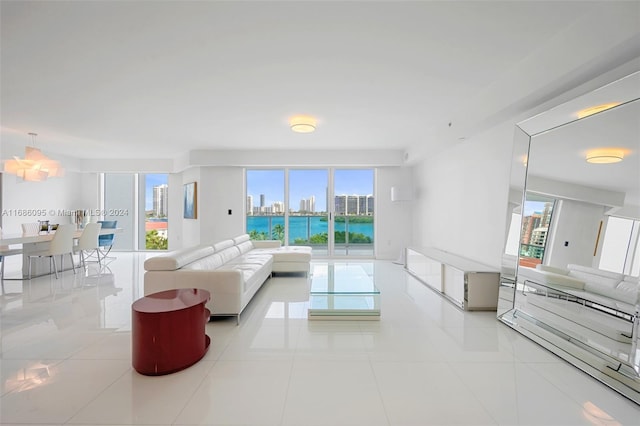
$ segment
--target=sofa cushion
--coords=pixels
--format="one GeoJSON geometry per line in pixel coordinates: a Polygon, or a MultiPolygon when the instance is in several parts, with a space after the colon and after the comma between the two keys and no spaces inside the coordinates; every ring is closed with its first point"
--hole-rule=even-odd
{"type": "Polygon", "coordinates": [[[233,240],[228,239],[230,240],[224,240],[213,245],[213,247],[216,253],[217,253],[227,248],[235,246],[233,240]]]}
{"type": "Polygon", "coordinates": [[[519,277],[523,282],[528,279],[534,282],[546,285],[555,286],[566,287],[581,290],[584,288],[584,281],[573,277],[568,276],[545,271],[538,268],[522,267],[522,266],[518,268],[519,277]]]}
{"type": "Polygon", "coordinates": [[[187,270],[214,270],[218,268],[224,264],[224,260],[220,254],[213,254],[213,255],[202,258],[187,265],[181,268],[187,270]]]}
{"type": "Polygon", "coordinates": [[[239,249],[242,254],[246,253],[252,250],[253,249],[253,245],[251,241],[245,241],[240,243],[235,246],[239,249]]]}
{"type": "Polygon", "coordinates": [[[593,274],[586,272],[571,270],[567,276],[577,278],[586,282],[584,283],[593,283],[598,285],[607,287],[611,289],[615,288],[621,279],[610,278],[599,275],[593,274]]]}
{"type": "Polygon", "coordinates": [[[613,272],[602,270],[595,268],[585,266],[573,264],[568,264],[566,268],[570,271],[569,273],[573,272],[577,272],[586,273],[591,275],[595,275],[614,280],[621,281],[624,279],[624,275],[620,273],[613,272]]]}
{"type": "Polygon", "coordinates": [[[613,288],[589,282],[588,281],[585,285],[585,290],[591,293],[597,294],[608,297],[615,300],[631,304],[635,304],[638,298],[638,292],[637,288],[633,288],[625,287],[618,286],[613,288]]]}
{"type": "Polygon", "coordinates": [[[236,257],[232,259],[227,263],[232,264],[239,264],[243,263],[252,264],[261,264],[261,265],[269,263],[273,261],[273,256],[266,254],[262,254],[250,252],[251,253],[246,253],[236,257]]]}
{"type": "Polygon", "coordinates": [[[272,253],[275,262],[285,262],[289,261],[296,262],[310,262],[312,249],[307,246],[288,246],[286,247],[282,247],[272,251],[272,253]]]}
{"type": "Polygon", "coordinates": [[[220,255],[224,262],[228,262],[241,254],[239,249],[237,247],[233,246],[232,247],[226,248],[218,252],[215,253],[219,255],[220,255]]]}
{"type": "Polygon", "coordinates": [[[233,241],[235,245],[239,245],[244,242],[249,241],[250,241],[250,237],[249,234],[243,234],[233,239],[233,241]]]}
{"type": "Polygon", "coordinates": [[[146,271],[172,271],[183,267],[193,262],[213,254],[215,250],[210,246],[197,246],[170,252],[162,255],[152,257],[145,260],[144,267],[146,271]]]}
{"type": "Polygon", "coordinates": [[[549,272],[562,275],[566,275],[570,272],[566,269],[564,269],[550,266],[541,264],[537,264],[535,268],[541,271],[549,272]]]}
{"type": "Polygon", "coordinates": [[[241,263],[237,264],[231,263],[226,263],[218,269],[221,270],[231,270],[238,271],[242,274],[244,287],[242,290],[246,291],[248,287],[255,285],[252,279],[256,273],[260,270],[265,267],[265,265],[257,264],[251,264],[241,263]]]}
{"type": "Polygon", "coordinates": [[[273,248],[277,248],[282,246],[282,242],[279,240],[252,240],[252,242],[253,246],[257,249],[273,248]]]}
{"type": "Polygon", "coordinates": [[[625,292],[630,294],[630,297],[626,298],[625,302],[633,304],[637,304],[640,300],[640,284],[636,278],[635,282],[628,281],[625,279],[624,281],[620,282],[616,288],[617,292],[625,292]],[[633,295],[635,294],[635,300],[633,295]]]}

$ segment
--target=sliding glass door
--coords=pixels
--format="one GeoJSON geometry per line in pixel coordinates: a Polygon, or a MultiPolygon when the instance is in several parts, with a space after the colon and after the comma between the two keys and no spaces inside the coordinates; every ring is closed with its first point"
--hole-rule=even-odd
{"type": "Polygon", "coordinates": [[[311,245],[316,256],[349,256],[370,257],[374,256],[374,169],[295,169],[250,169],[246,171],[246,231],[250,234],[252,239],[280,239],[284,245],[311,245]]]}
{"type": "Polygon", "coordinates": [[[323,255],[329,255],[329,225],[327,203],[328,179],[328,169],[323,169],[293,169],[288,171],[288,195],[289,206],[287,218],[288,245],[312,245],[314,254],[323,255]]]}
{"type": "Polygon", "coordinates": [[[168,174],[104,173],[102,181],[103,209],[95,220],[117,221],[116,226],[123,230],[115,236],[113,246],[115,250],[168,250],[168,174]]]}
{"type": "Polygon", "coordinates": [[[250,234],[251,240],[263,240],[278,239],[285,245],[285,225],[284,221],[285,207],[285,171],[281,169],[274,170],[246,170],[246,232],[250,234]]]}
{"type": "Polygon", "coordinates": [[[374,169],[335,169],[334,174],[334,248],[333,253],[337,256],[357,256],[370,257],[374,255],[374,169]]]}

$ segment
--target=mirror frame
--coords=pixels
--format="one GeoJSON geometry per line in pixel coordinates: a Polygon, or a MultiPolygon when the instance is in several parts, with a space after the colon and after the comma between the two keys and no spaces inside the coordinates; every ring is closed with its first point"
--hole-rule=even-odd
{"type": "MultiPolygon", "coordinates": [[[[640,70],[602,87],[519,123],[515,127],[507,217],[507,231],[505,235],[505,248],[502,263],[498,307],[497,314],[498,320],[620,393],[640,406],[640,338],[638,330],[640,326],[639,314],[640,304],[636,304],[631,345],[631,350],[638,357],[631,371],[617,371],[605,365],[602,358],[577,343],[569,336],[516,308],[516,302],[521,235],[519,230],[518,252],[515,256],[506,254],[507,237],[512,215],[519,208],[521,213],[526,199],[530,148],[535,136],[588,118],[577,118],[572,112],[580,110],[576,105],[594,105],[592,99],[601,99],[608,93],[616,93],[619,99],[621,91],[623,97],[619,105],[609,110],[611,111],[632,102],[640,101],[640,70]],[[529,317],[523,320],[518,317],[529,317]]],[[[521,214],[520,229],[521,231],[523,218],[521,214]]]]}

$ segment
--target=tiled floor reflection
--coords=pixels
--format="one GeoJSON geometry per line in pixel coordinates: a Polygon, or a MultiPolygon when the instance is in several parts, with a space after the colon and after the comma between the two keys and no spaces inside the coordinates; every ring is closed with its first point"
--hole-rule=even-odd
{"type": "MultiPolygon", "coordinates": [[[[0,298],[2,335],[0,340],[2,380],[0,414],[1,424],[102,425],[187,425],[302,426],[391,425],[396,426],[457,425],[640,425],[640,408],[496,321],[494,313],[464,313],[406,274],[400,266],[383,260],[366,264],[381,292],[382,318],[378,321],[307,321],[308,287],[307,278],[287,276],[271,278],[243,313],[239,327],[233,318],[217,318],[206,325],[213,344],[203,360],[182,372],[160,377],[141,376],[131,369],[131,303],[142,295],[142,267],[146,254],[116,253],[117,258],[100,272],[95,265],[76,275],[67,270],[58,281],[52,275],[28,281],[5,281],[0,298]]],[[[7,276],[16,276],[19,265],[7,262],[7,276]]]]}

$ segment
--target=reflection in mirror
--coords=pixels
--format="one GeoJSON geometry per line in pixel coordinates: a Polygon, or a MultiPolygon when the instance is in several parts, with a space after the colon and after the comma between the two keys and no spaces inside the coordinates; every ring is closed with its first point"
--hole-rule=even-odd
{"type": "Polygon", "coordinates": [[[513,309],[516,271],[518,266],[519,236],[520,232],[523,195],[525,184],[530,136],[520,128],[516,126],[514,137],[509,194],[506,216],[507,220],[506,239],[501,268],[499,294],[497,313],[498,317],[513,309]]]}
{"type": "Polygon", "coordinates": [[[636,73],[518,125],[515,135],[510,194],[507,215],[509,225],[505,244],[498,315],[503,322],[640,404],[640,353],[638,329],[640,257],[640,92],[640,73],[636,73]],[[612,108],[581,118],[575,116],[580,110],[606,102],[618,104],[612,108]]]}

